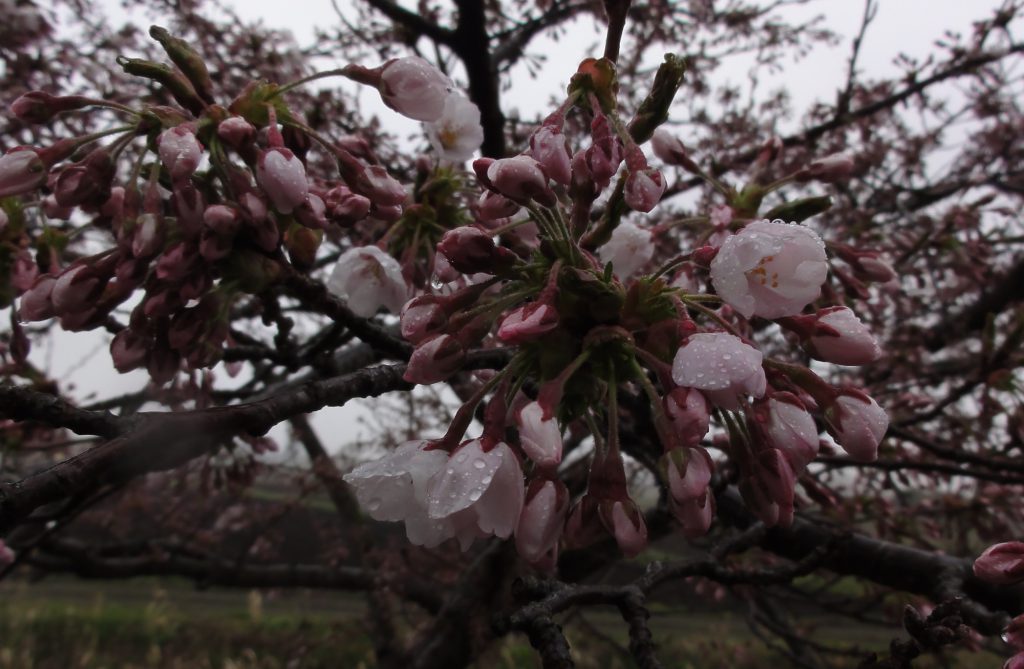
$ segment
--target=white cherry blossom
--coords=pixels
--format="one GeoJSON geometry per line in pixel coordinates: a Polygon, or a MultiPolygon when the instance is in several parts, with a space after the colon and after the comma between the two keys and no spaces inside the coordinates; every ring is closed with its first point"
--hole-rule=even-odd
{"type": "Polygon", "coordinates": [[[741,407],[740,396],[749,395],[758,398],[764,395],[766,388],[766,379],[762,366],[762,353],[733,335],[725,333],[699,333],[690,336],[677,351],[673,362],[672,377],[678,385],[702,390],[705,397],[718,407],[736,411],[741,407]]]}
{"type": "Polygon", "coordinates": [[[393,313],[399,313],[408,296],[408,289],[405,283],[399,263],[391,256],[375,246],[365,246],[349,249],[339,258],[327,282],[327,290],[340,297],[345,298],[351,311],[358,316],[369,317],[374,315],[381,306],[393,313]]]}
{"type": "Polygon", "coordinates": [[[446,99],[443,113],[437,121],[426,125],[427,134],[432,146],[443,159],[455,162],[462,162],[470,158],[483,142],[484,134],[480,121],[480,111],[476,105],[461,94],[451,92],[446,99]]]}
{"type": "Polygon", "coordinates": [[[430,518],[427,513],[426,491],[428,481],[448,462],[448,454],[442,450],[424,451],[425,441],[411,441],[403,444],[383,458],[362,464],[342,478],[354,488],[358,503],[373,519],[383,521],[404,521],[409,542],[433,548],[454,535],[455,530],[451,523],[444,519],[430,518]]]}
{"type": "Polygon", "coordinates": [[[799,314],[804,307],[818,297],[828,271],[824,242],[810,229],[798,225],[775,221],[762,220],[749,224],[741,231],[725,240],[710,266],[711,281],[719,296],[745,317],[758,316],[771,319],[799,314]]]}
{"type": "Polygon", "coordinates": [[[651,231],[640,227],[628,221],[622,221],[605,244],[598,249],[598,254],[602,264],[612,263],[615,274],[621,279],[626,279],[640,269],[650,261],[654,253],[654,243],[651,231]]]}
{"type": "Polygon", "coordinates": [[[427,490],[427,507],[430,518],[450,521],[462,549],[466,550],[476,538],[491,536],[508,538],[516,528],[524,501],[524,477],[518,460],[507,444],[500,442],[487,452],[483,450],[481,440],[477,439],[466,443],[456,450],[445,465],[430,480],[427,490]]]}

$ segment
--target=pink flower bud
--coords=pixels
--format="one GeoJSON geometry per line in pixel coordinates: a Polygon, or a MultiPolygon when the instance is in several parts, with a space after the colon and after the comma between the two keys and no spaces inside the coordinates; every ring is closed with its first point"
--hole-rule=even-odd
{"type": "Polygon", "coordinates": [[[651,147],[655,155],[663,162],[670,165],[681,166],[688,170],[694,165],[693,161],[689,158],[687,150],[679,139],[669,131],[663,128],[658,128],[654,133],[651,140],[651,147]]]}
{"type": "Polygon", "coordinates": [[[280,213],[287,214],[302,203],[308,194],[308,182],[304,165],[288,148],[276,147],[262,152],[257,163],[257,179],[262,189],[280,213]]]}
{"type": "Polygon", "coordinates": [[[55,219],[66,220],[70,218],[73,212],[73,207],[62,207],[57,201],[55,195],[51,194],[43,198],[41,202],[43,211],[48,218],[55,219]]]}
{"type": "Polygon", "coordinates": [[[106,283],[85,265],[78,265],[66,269],[57,279],[53,287],[50,298],[56,313],[61,314],[80,311],[96,297],[106,283]]]}
{"type": "Polygon", "coordinates": [[[546,175],[554,181],[565,186],[569,186],[572,179],[571,163],[572,159],[565,136],[559,126],[544,124],[530,137],[531,156],[538,162],[546,175]]]}
{"type": "Polygon", "coordinates": [[[881,349],[870,331],[848,307],[834,307],[817,312],[816,333],[807,342],[808,351],[817,359],[843,365],[863,365],[877,360],[881,355],[881,349]]]}
{"type": "Polygon", "coordinates": [[[609,504],[605,503],[600,506],[601,519],[614,537],[621,552],[628,558],[634,557],[643,551],[647,544],[647,530],[643,515],[633,501],[627,498],[623,500],[617,500],[609,504]]]}
{"type": "Polygon", "coordinates": [[[173,282],[181,279],[191,272],[193,256],[195,249],[185,242],[180,242],[168,248],[163,252],[157,262],[155,269],[156,276],[163,281],[173,282]]]}
{"type": "Polygon", "coordinates": [[[297,221],[302,225],[312,230],[322,230],[328,227],[328,221],[326,215],[326,205],[322,198],[315,194],[310,193],[302,204],[295,210],[294,214],[297,221]]]}
{"type": "Polygon", "coordinates": [[[1002,668],[1003,669],[1024,669],[1024,653],[1019,653],[1007,659],[1002,668]]]}
{"type": "Polygon", "coordinates": [[[63,207],[70,207],[78,205],[101,207],[111,196],[111,184],[116,171],[116,167],[110,154],[103,148],[98,148],[89,153],[83,160],[63,168],[50,174],[51,186],[57,202],[63,207]]]}
{"type": "Polygon", "coordinates": [[[21,296],[18,313],[19,319],[23,322],[41,321],[53,317],[55,312],[51,298],[53,288],[56,283],[56,277],[49,275],[41,275],[35,281],[32,287],[21,296]]]}
{"type": "Polygon", "coordinates": [[[408,298],[408,291],[399,262],[376,246],[350,248],[338,260],[327,282],[328,291],[346,300],[349,308],[356,316],[367,317],[373,316],[382,307],[393,313],[398,313],[408,298]]]}
{"type": "Polygon", "coordinates": [[[41,186],[46,180],[46,166],[34,150],[26,147],[17,147],[0,156],[0,198],[26,193],[34,190],[41,186]]]}
{"type": "Polygon", "coordinates": [[[205,228],[201,234],[199,244],[199,253],[207,261],[216,261],[229,255],[234,247],[234,237],[230,236],[219,235],[211,229],[205,228]]]}
{"type": "Polygon", "coordinates": [[[172,127],[160,134],[157,141],[159,158],[170,174],[172,181],[176,182],[190,176],[197,168],[202,157],[202,147],[196,137],[194,131],[188,124],[172,127]]]}
{"type": "Polygon", "coordinates": [[[782,452],[789,461],[794,472],[802,472],[818,453],[819,447],[818,431],[812,416],[804,408],[796,398],[787,393],[778,393],[766,402],[766,422],[762,427],[769,446],[782,452]]]}
{"type": "Polygon", "coordinates": [[[865,255],[861,257],[854,268],[857,276],[863,280],[881,283],[886,283],[898,277],[892,266],[877,257],[865,255]]]}
{"type": "Polygon", "coordinates": [[[365,196],[356,194],[343,186],[339,186],[327,192],[325,201],[327,212],[331,220],[343,226],[347,226],[366,218],[373,203],[365,196]]]}
{"type": "Polygon", "coordinates": [[[798,314],[807,304],[817,299],[828,272],[828,267],[824,244],[818,235],[806,227],[763,220],[749,224],[738,233],[725,240],[710,266],[712,284],[723,299],[745,317],[759,316],[771,319],[798,314]]]}
{"type": "Polygon", "coordinates": [[[14,289],[16,294],[20,295],[31,288],[39,275],[39,272],[37,264],[31,253],[26,249],[22,249],[17,252],[15,257],[11,274],[11,285],[14,289]]]}
{"type": "Polygon", "coordinates": [[[626,204],[633,210],[648,213],[657,205],[665,191],[666,185],[664,177],[658,170],[652,169],[643,170],[630,172],[625,185],[624,196],[626,204]]]}
{"type": "Polygon", "coordinates": [[[535,564],[542,561],[549,552],[556,548],[563,531],[570,498],[567,488],[560,480],[533,479],[527,489],[525,500],[515,532],[515,542],[518,553],[528,562],[535,564]]]}
{"type": "Polygon", "coordinates": [[[747,394],[756,398],[763,396],[767,385],[765,374],[761,364],[763,354],[733,335],[724,333],[698,333],[688,337],[675,355],[672,371],[673,380],[679,385],[703,390],[706,398],[720,408],[738,410],[741,406],[740,397],[747,394]]]}
{"type": "Polygon", "coordinates": [[[888,428],[889,419],[885,411],[870,397],[860,391],[846,391],[848,394],[841,395],[830,409],[828,414],[830,430],[841,447],[856,460],[871,461],[876,460],[878,447],[888,428]]]}
{"type": "Polygon", "coordinates": [[[204,211],[203,218],[205,226],[220,235],[231,236],[237,233],[241,225],[241,222],[238,210],[230,206],[217,204],[210,206],[204,211]]]}
{"type": "Polygon", "coordinates": [[[796,477],[788,461],[782,453],[776,449],[768,449],[759,453],[747,477],[740,484],[741,493],[751,510],[768,526],[780,525],[787,526],[791,523],[793,512],[793,500],[796,477]]]}
{"type": "Polygon", "coordinates": [[[993,545],[986,549],[975,561],[973,566],[974,574],[980,579],[996,585],[1010,585],[1024,581],[1024,543],[1013,541],[993,545]]]}
{"type": "Polygon", "coordinates": [[[507,249],[497,246],[490,235],[476,226],[463,226],[447,231],[437,245],[437,251],[442,254],[457,271],[469,274],[481,273],[498,274],[512,266],[519,259],[514,253],[507,249]]]}
{"type": "MultiPolygon", "coordinates": [[[[708,432],[710,425],[710,410],[706,400],[701,392],[692,388],[676,387],[664,398],[663,403],[665,412],[671,422],[676,443],[684,447],[696,447],[708,432]]],[[[665,447],[671,448],[672,444],[665,447]]]]}
{"type": "Polygon", "coordinates": [[[559,319],[556,307],[546,303],[532,302],[515,309],[506,315],[499,328],[497,334],[498,338],[509,344],[520,344],[537,339],[541,335],[558,327],[559,319]]]}
{"type": "Polygon", "coordinates": [[[132,255],[136,258],[149,258],[156,254],[162,247],[164,240],[164,227],[161,220],[157,215],[148,213],[138,216],[132,237],[132,255]]]}
{"type": "Polygon", "coordinates": [[[113,363],[118,372],[124,373],[143,366],[145,364],[148,353],[148,344],[145,338],[137,334],[128,327],[116,334],[111,342],[110,351],[113,363]]]}
{"type": "Polygon", "coordinates": [[[680,503],[703,496],[706,492],[711,479],[714,468],[713,462],[705,449],[701,448],[675,448],[665,453],[663,460],[670,493],[673,500],[680,503]]]}
{"type": "Polygon", "coordinates": [[[390,108],[411,119],[427,122],[437,121],[443,115],[446,100],[453,87],[452,81],[435,67],[422,58],[415,56],[389,60],[382,69],[378,86],[383,102],[390,108]]]}
{"type": "Polygon", "coordinates": [[[556,419],[552,417],[545,419],[543,410],[538,402],[534,401],[524,406],[517,414],[517,421],[520,438],[520,443],[525,453],[542,469],[555,469],[561,461],[563,444],[561,430],[556,419]]]}
{"type": "Polygon", "coordinates": [[[604,114],[599,114],[592,120],[591,129],[593,143],[585,152],[586,165],[591,178],[601,190],[607,187],[612,176],[616,173],[623,158],[623,153],[620,141],[612,131],[610,123],[604,114]]]}
{"type": "Polygon", "coordinates": [[[236,149],[241,146],[250,142],[256,137],[256,129],[250,123],[240,116],[232,116],[221,122],[217,127],[217,136],[229,146],[236,149]]]}
{"type": "Polygon", "coordinates": [[[478,220],[482,222],[489,222],[510,217],[520,210],[520,205],[492,191],[485,191],[478,200],[477,211],[478,220]]]}
{"type": "Polygon", "coordinates": [[[548,186],[546,176],[537,161],[530,157],[521,155],[515,157],[496,160],[487,169],[487,178],[498,192],[511,199],[520,202],[535,200],[544,205],[550,205],[554,203],[554,195],[548,186]]]}
{"type": "Polygon", "coordinates": [[[22,122],[32,124],[40,124],[48,122],[58,113],[81,108],[87,104],[88,100],[80,96],[55,96],[45,92],[36,90],[24,94],[15,100],[10,106],[10,112],[22,122]]]}
{"type": "Polygon", "coordinates": [[[834,183],[848,178],[854,170],[854,161],[849,155],[837,153],[813,161],[796,175],[796,179],[803,182],[814,180],[830,183],[834,183]]]}
{"type": "MultiPolygon", "coordinates": [[[[1002,635],[1003,640],[1010,646],[1018,651],[1024,650],[1024,615],[1018,615],[1012,619],[1004,631],[1002,635]]],[[[1020,653],[1017,657],[1024,661],[1024,653],[1020,653]]]]}
{"type": "Polygon", "coordinates": [[[702,495],[679,502],[670,499],[670,509],[676,519],[682,526],[684,535],[688,538],[696,538],[706,534],[713,520],[715,505],[713,496],[709,490],[702,495]]]}
{"type": "Polygon", "coordinates": [[[445,380],[461,368],[466,354],[465,350],[455,338],[447,334],[441,334],[421,342],[416,348],[411,356],[403,379],[411,383],[422,384],[431,384],[445,380]]]}
{"type": "Polygon", "coordinates": [[[422,295],[409,300],[402,308],[400,316],[400,327],[402,336],[413,344],[417,344],[432,336],[441,333],[448,322],[448,314],[437,297],[430,295],[422,295]]]}
{"type": "Polygon", "coordinates": [[[404,203],[408,196],[406,189],[381,166],[377,165],[363,167],[358,173],[356,180],[352,187],[370,199],[372,203],[380,207],[396,207],[404,203]]]}
{"type": "Polygon", "coordinates": [[[0,539],[0,568],[16,560],[16,553],[0,539]]]}

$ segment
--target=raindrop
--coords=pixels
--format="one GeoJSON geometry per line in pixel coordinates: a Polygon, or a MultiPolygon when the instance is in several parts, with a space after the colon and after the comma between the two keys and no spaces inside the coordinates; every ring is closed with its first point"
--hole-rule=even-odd
{"type": "Polygon", "coordinates": [[[469,498],[472,502],[478,501],[482,495],[482,490],[475,490],[470,493],[469,498]]]}
{"type": "Polygon", "coordinates": [[[473,462],[473,466],[477,469],[482,469],[484,468],[486,464],[483,459],[478,458],[473,462]]]}

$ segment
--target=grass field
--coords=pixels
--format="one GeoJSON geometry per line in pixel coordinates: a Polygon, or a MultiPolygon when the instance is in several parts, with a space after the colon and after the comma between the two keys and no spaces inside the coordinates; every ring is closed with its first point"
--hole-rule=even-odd
{"type": "MultiPolygon", "coordinates": [[[[371,645],[364,626],[365,608],[361,597],[344,594],[297,591],[266,593],[224,590],[198,590],[184,582],[149,579],[104,583],[55,578],[38,583],[8,582],[0,585],[0,669],[371,669],[374,665],[371,645]]],[[[726,612],[686,612],[655,605],[650,625],[662,660],[669,669],[748,669],[790,666],[751,635],[741,616],[726,612]]],[[[586,669],[628,669],[634,666],[626,653],[626,630],[614,610],[592,609],[563,621],[579,667],[586,669]]],[[[898,631],[837,622],[820,624],[812,637],[818,641],[840,641],[845,647],[881,651],[898,631]]],[[[477,662],[480,669],[539,669],[540,665],[524,638],[513,636],[494,646],[477,662]]],[[[930,660],[914,664],[921,667],[998,667],[1001,662],[992,655],[961,652],[942,661],[930,660]]],[[[858,658],[830,658],[830,667],[856,667],[858,658]]]]}

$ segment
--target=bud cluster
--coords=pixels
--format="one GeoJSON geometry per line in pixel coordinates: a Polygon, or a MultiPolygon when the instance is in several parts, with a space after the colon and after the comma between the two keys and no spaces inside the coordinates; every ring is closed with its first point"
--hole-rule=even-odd
{"type": "MultiPolygon", "coordinates": [[[[125,58],[125,70],[157,80],[184,108],[122,108],[96,100],[29,94],[14,104],[15,114],[36,121],[94,104],[128,115],[128,125],[41,149],[21,147],[0,157],[0,198],[46,190],[39,206],[49,217],[86,217],[115,241],[111,249],[61,265],[60,243],[19,229],[3,242],[19,249],[12,277],[23,321],[57,317],[67,330],[108,326],[112,312],[139,291],[143,295],[110,346],[118,370],[145,366],[156,382],[170,380],[184,363],[193,370],[215,363],[229,340],[233,305],[242,294],[264,296],[290,276],[316,272],[325,238],[339,251],[325,286],[355,317],[371,319],[382,309],[398,315],[400,333],[413,347],[403,378],[428,385],[458,374],[473,348],[505,347],[508,364],[480,379],[442,437],[409,442],[346,475],[366,513],[379,520],[404,521],[410,542],[431,547],[454,537],[464,549],[481,536],[513,537],[521,557],[540,568],[554,568],[560,550],[611,537],[625,555],[638,555],[648,543],[645,513],[631,492],[627,454],[646,447],[625,409],[644,401],[661,447],[658,473],[669,509],[689,537],[706,534],[714,519],[716,489],[735,482],[751,510],[768,526],[792,522],[803,475],[820,450],[824,431],[855,460],[873,460],[888,426],[888,415],[862,389],[833,385],[805,365],[767,355],[758,340],[771,322],[796,339],[806,355],[825,363],[867,365],[883,355],[873,335],[850,307],[830,304],[829,275],[860,285],[893,277],[877,253],[826,242],[797,215],[769,218],[759,212],[763,197],[787,183],[836,182],[853,174],[854,161],[832,155],[766,185],[759,176],[783,148],[769,141],[757,157],[751,182],[738,191],[706,173],[671,133],[658,127],[682,78],[681,60],[667,57],[657,85],[631,121],[618,108],[614,65],[605,59],[583,61],[562,104],[541,123],[518,155],[474,160],[471,167],[479,189],[452,162],[467,161],[483,139],[479,110],[456,91],[450,79],[421,58],[398,58],[373,69],[351,65],[331,73],[376,88],[386,106],[421,123],[440,160],[419,159],[411,188],[391,175],[357,137],[331,141],[308,127],[283,99],[290,87],[255,81],[225,107],[217,104],[204,64],[184,43],[155,28],[154,33],[178,68],[125,58]],[[706,231],[691,248],[682,248],[672,220],[651,224],[670,186],[664,170],[677,167],[700,177],[725,199],[691,220],[706,231]],[[585,490],[570,491],[559,476],[567,430],[592,449],[585,490]],[[117,158],[139,138],[148,156],[126,182],[118,182],[117,158]],[[314,145],[338,165],[335,176],[310,176],[307,155],[314,145]],[[479,409],[483,417],[481,434],[466,438],[479,409]],[[664,167],[653,166],[644,148],[647,140],[664,167]],[[851,269],[837,271],[835,257],[851,269]]],[[[784,205],[773,212],[808,211],[784,205]]]]}

